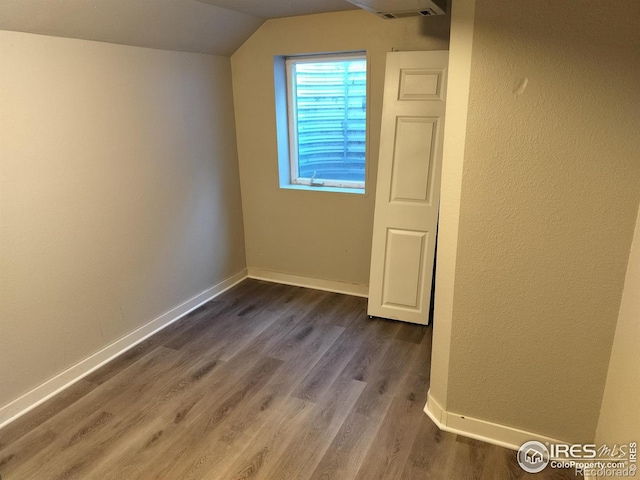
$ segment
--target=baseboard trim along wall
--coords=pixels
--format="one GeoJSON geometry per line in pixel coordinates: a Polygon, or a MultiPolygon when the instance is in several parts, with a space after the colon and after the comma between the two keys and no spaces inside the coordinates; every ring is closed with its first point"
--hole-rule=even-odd
{"type": "Polygon", "coordinates": [[[298,275],[251,268],[248,268],[248,277],[261,280],[289,285],[297,286],[326,291],[363,297],[368,297],[368,293],[369,289],[368,285],[354,284],[345,282],[322,279],[298,275]]]}
{"type": "MultiPolygon", "coordinates": [[[[523,443],[532,440],[537,440],[543,443],[569,443],[557,439],[482,420],[445,411],[434,399],[429,390],[424,411],[435,424],[442,430],[517,451],[523,443]]],[[[594,477],[584,477],[585,480],[599,480],[594,477]]]]}
{"type": "Polygon", "coordinates": [[[189,313],[222,293],[247,278],[247,269],[239,272],[193,297],[93,354],[0,408],[0,429],[88,375],[102,366],[166,327],[177,321],[189,313]]]}
{"type": "Polygon", "coordinates": [[[424,409],[425,412],[435,424],[442,430],[514,450],[518,450],[521,445],[526,442],[532,440],[537,440],[541,442],[558,443],[567,443],[560,440],[526,431],[462,415],[449,412],[445,410],[434,400],[429,390],[427,398],[427,403],[424,409]]]}

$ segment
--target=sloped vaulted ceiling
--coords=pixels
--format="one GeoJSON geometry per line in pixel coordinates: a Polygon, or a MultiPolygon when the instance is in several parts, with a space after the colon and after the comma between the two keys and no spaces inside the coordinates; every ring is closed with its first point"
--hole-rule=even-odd
{"type": "Polygon", "coordinates": [[[179,51],[224,55],[230,55],[268,18],[349,9],[354,7],[343,0],[19,0],[0,0],[0,29],[145,47],[179,51]]]}
{"type": "Polygon", "coordinates": [[[356,7],[345,0],[197,0],[202,2],[220,7],[234,10],[240,12],[265,18],[274,18],[303,15],[317,13],[355,9],[356,7]]]}

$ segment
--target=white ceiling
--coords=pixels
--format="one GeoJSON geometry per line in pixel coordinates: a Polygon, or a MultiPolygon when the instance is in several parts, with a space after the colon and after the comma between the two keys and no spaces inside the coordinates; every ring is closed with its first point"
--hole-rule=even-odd
{"type": "Polygon", "coordinates": [[[303,15],[317,13],[355,9],[356,7],[345,0],[197,0],[205,3],[264,18],[274,18],[303,15]]]}
{"type": "Polygon", "coordinates": [[[85,0],[0,0],[0,29],[91,40],[161,49],[224,55],[230,55],[268,18],[351,9],[355,7],[343,0],[85,0]]]}

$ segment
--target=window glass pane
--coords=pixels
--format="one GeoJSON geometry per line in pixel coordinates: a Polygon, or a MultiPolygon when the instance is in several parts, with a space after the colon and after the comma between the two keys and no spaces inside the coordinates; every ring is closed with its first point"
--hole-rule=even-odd
{"type": "Polygon", "coordinates": [[[297,114],[298,176],[302,178],[310,178],[315,174],[315,179],[365,182],[366,106],[366,59],[347,59],[312,62],[306,61],[292,64],[292,76],[295,83],[294,96],[294,106],[297,114]]]}

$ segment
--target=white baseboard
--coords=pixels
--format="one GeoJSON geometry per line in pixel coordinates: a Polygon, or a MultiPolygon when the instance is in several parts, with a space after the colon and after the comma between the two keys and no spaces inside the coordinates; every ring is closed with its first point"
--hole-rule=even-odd
{"type": "MultiPolygon", "coordinates": [[[[424,411],[441,430],[471,438],[517,451],[521,445],[530,440],[535,440],[545,443],[570,443],[550,437],[502,425],[452,413],[446,411],[434,400],[429,390],[424,411]]],[[[587,480],[599,480],[595,477],[575,477],[587,480]]]]}
{"type": "Polygon", "coordinates": [[[368,285],[354,284],[345,282],[322,279],[298,275],[251,268],[248,268],[248,277],[251,278],[289,285],[298,286],[319,290],[364,297],[368,297],[368,293],[369,289],[368,285]]]}
{"type": "Polygon", "coordinates": [[[429,391],[426,405],[424,411],[441,430],[449,432],[514,450],[518,450],[523,443],[532,440],[537,440],[541,442],[558,443],[567,443],[560,440],[526,431],[449,412],[445,410],[434,400],[429,391]]]}
{"type": "Polygon", "coordinates": [[[110,361],[164,328],[175,322],[205,303],[247,278],[247,271],[244,269],[177,306],[160,316],[114,342],[12,401],[0,407],[0,429],[88,375],[110,361]]]}

